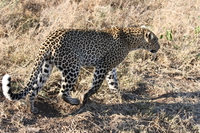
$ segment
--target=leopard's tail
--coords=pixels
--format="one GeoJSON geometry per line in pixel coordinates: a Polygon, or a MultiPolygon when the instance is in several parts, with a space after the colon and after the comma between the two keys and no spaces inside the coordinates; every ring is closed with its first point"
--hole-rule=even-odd
{"type": "Polygon", "coordinates": [[[2,88],[4,96],[8,99],[12,101],[15,100],[13,101],[19,100],[25,97],[30,91],[31,89],[32,91],[32,87],[28,86],[24,88],[21,92],[17,93],[13,93],[11,90],[11,79],[10,75],[7,74],[3,76],[2,83],[2,88]]]}
{"type": "Polygon", "coordinates": [[[42,88],[43,84],[45,83],[49,76],[52,70],[53,65],[50,62],[52,61],[49,59],[51,55],[48,51],[47,53],[44,54],[44,53],[39,54],[39,55],[35,62],[32,74],[31,75],[30,79],[28,83],[24,89],[21,92],[17,93],[13,93],[11,90],[11,77],[7,74],[3,76],[2,83],[2,87],[3,93],[6,98],[10,100],[19,100],[25,97],[30,91],[34,91],[34,94],[32,95],[37,95],[38,91],[42,88]]]}
{"type": "Polygon", "coordinates": [[[60,43],[57,42],[58,38],[61,41],[63,39],[64,35],[66,32],[66,30],[58,30],[49,35],[49,36],[45,42],[42,46],[39,51],[39,53],[34,64],[34,67],[28,83],[24,89],[21,92],[17,93],[13,93],[11,90],[11,83],[10,85],[11,78],[8,74],[4,75],[2,81],[2,85],[3,93],[6,98],[10,100],[18,100],[24,98],[27,94],[31,92],[31,96],[34,97],[38,94],[39,91],[42,87],[48,78],[51,72],[53,67],[52,54],[52,49],[50,45],[58,43],[60,47],[61,46],[60,43]],[[48,41],[51,40],[52,44],[48,41]],[[54,41],[56,42],[53,42],[54,41]]]}
{"type": "Polygon", "coordinates": [[[28,93],[27,89],[25,88],[26,91],[20,92],[22,93],[15,94],[11,92],[11,84],[10,83],[11,79],[10,75],[6,74],[5,76],[4,74],[2,81],[2,85],[3,93],[6,98],[10,100],[18,100],[22,98],[28,94],[25,93],[28,93]]]}

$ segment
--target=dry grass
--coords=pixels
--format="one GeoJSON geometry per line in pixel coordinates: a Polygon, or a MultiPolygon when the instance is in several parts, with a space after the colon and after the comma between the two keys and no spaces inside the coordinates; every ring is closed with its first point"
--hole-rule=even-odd
{"type": "MultiPolygon", "coordinates": [[[[154,60],[151,54],[145,51],[135,51],[130,53],[124,62],[118,66],[118,75],[121,91],[123,95],[119,97],[110,93],[106,83],[103,84],[99,92],[93,96],[85,108],[75,115],[68,115],[80,108],[60,101],[57,96],[60,86],[60,77],[59,72],[55,69],[40,95],[38,96],[36,105],[41,112],[37,115],[33,115],[27,112],[27,106],[25,100],[21,100],[17,102],[10,102],[3,97],[2,90],[0,88],[0,132],[102,132],[135,132],[137,133],[154,132],[172,133],[179,132],[183,133],[188,132],[199,132],[200,124],[200,106],[199,102],[200,92],[200,0],[179,0],[175,1],[171,0],[133,0],[89,0],[85,1],[77,0],[66,1],[62,0],[35,0],[29,1],[7,0],[1,0],[0,5],[0,73],[1,78],[6,73],[12,74],[13,80],[13,88],[17,90],[21,89],[27,81],[40,44],[44,41],[46,36],[55,29],[62,28],[103,29],[115,26],[124,27],[136,25],[145,25],[155,33],[160,39],[161,48],[156,56],[154,60]]],[[[91,81],[92,71],[83,69],[77,83],[76,91],[71,95],[78,97],[88,88],[91,81]]]]}

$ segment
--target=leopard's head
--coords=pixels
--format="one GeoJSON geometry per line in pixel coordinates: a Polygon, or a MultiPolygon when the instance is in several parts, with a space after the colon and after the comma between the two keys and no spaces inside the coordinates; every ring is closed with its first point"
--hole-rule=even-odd
{"type": "Polygon", "coordinates": [[[145,43],[143,47],[145,49],[151,52],[151,53],[155,53],[160,49],[160,45],[159,45],[157,36],[151,31],[147,29],[143,29],[144,31],[143,35],[144,37],[145,43]]]}
{"type": "Polygon", "coordinates": [[[129,41],[130,49],[130,50],[141,49],[139,48],[145,49],[151,52],[151,53],[155,53],[159,50],[160,46],[158,42],[158,39],[156,35],[151,31],[145,28],[128,28],[123,31],[126,32],[127,38],[126,36],[128,43],[129,41]]]}

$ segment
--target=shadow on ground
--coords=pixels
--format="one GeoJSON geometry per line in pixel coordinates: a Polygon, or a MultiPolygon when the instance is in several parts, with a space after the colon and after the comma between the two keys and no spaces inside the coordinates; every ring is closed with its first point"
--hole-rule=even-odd
{"type": "MultiPolygon", "coordinates": [[[[25,126],[34,126],[39,124],[37,123],[45,124],[49,122],[49,127],[55,128],[59,128],[59,126],[70,125],[72,121],[76,121],[76,129],[82,129],[89,130],[94,129],[93,131],[95,132],[95,127],[99,129],[98,131],[128,131],[131,126],[135,132],[138,129],[133,125],[142,125],[148,127],[156,118],[160,119],[157,121],[163,126],[168,126],[165,121],[165,119],[173,119],[178,116],[183,121],[187,119],[197,124],[200,124],[200,104],[195,104],[178,102],[177,103],[175,99],[174,102],[166,102],[167,99],[172,98],[177,98],[181,97],[182,99],[187,98],[196,99],[200,97],[200,92],[176,93],[172,93],[172,92],[161,95],[157,97],[144,96],[148,88],[147,84],[143,83],[138,84],[138,88],[133,91],[126,91],[122,92],[122,104],[105,104],[100,101],[96,99],[89,100],[85,106],[73,106],[63,101],[52,102],[52,100],[46,100],[42,98],[38,97],[36,101],[35,106],[39,109],[39,113],[35,115],[31,114],[25,115],[20,121],[21,124],[25,126]]],[[[2,119],[1,123],[2,127],[7,127],[11,121],[7,119],[2,119]]],[[[0,95],[1,97],[1,102],[5,100],[1,91],[0,95]]],[[[10,109],[15,115],[15,110],[10,109]]],[[[25,111],[23,110],[17,110],[20,111],[25,111]]]]}
{"type": "MultiPolygon", "coordinates": [[[[35,115],[34,119],[37,117],[35,116],[40,116],[40,118],[47,117],[47,118],[62,117],[74,116],[79,115],[85,113],[89,111],[91,113],[99,120],[98,115],[105,116],[119,115],[128,116],[133,116],[139,113],[142,115],[149,114],[156,116],[160,114],[160,112],[164,112],[165,114],[173,116],[178,115],[179,115],[184,118],[185,113],[188,113],[193,114],[193,119],[196,123],[200,123],[199,118],[200,120],[200,104],[186,104],[178,102],[174,103],[165,103],[157,102],[156,100],[164,98],[168,98],[170,97],[174,98],[179,97],[189,97],[194,98],[199,97],[200,92],[194,92],[190,93],[170,93],[164,94],[158,97],[150,99],[139,98],[135,98],[136,94],[124,93],[125,97],[124,101],[128,101],[126,103],[120,104],[103,104],[96,101],[93,101],[89,100],[87,104],[84,106],[73,106],[73,110],[72,112],[71,105],[66,105],[66,110],[68,109],[70,110],[68,114],[61,114],[60,112],[60,108],[56,108],[56,105],[49,104],[46,102],[40,102],[36,103],[36,107],[40,110],[39,114],[35,115]]],[[[37,120],[25,120],[27,119],[23,120],[25,125],[30,124],[34,124],[37,120]]],[[[139,96],[137,95],[137,97],[141,97],[139,96]]],[[[88,120],[83,120],[86,121],[88,120]]]]}
{"type": "MultiPolygon", "coordinates": [[[[154,100],[145,99],[132,101],[132,99],[125,99],[131,103],[116,104],[112,104],[108,105],[104,104],[94,101],[90,101],[83,107],[76,107],[76,110],[64,115],[59,113],[59,109],[52,111],[49,107],[49,110],[44,110],[46,109],[40,108],[42,113],[39,114],[40,118],[33,117],[33,120],[27,119],[23,120],[25,125],[31,125],[37,122],[41,118],[43,118],[48,117],[49,119],[54,118],[58,119],[60,118],[69,120],[62,124],[65,124],[69,125],[72,120],[76,121],[77,127],[75,128],[79,129],[83,128],[86,130],[91,130],[95,132],[94,127],[98,128],[105,132],[110,131],[129,131],[132,125],[134,131],[137,131],[137,128],[133,125],[142,125],[148,127],[151,123],[157,119],[161,126],[169,126],[165,120],[165,119],[172,120],[177,118],[176,122],[178,123],[184,121],[190,121],[200,125],[200,104],[186,104],[178,102],[174,103],[164,103],[156,102],[155,99],[174,97],[177,97],[173,94],[169,93],[156,98],[153,98],[154,100]]],[[[185,96],[186,95],[195,96],[199,96],[199,92],[194,92],[190,93],[180,93],[179,95],[185,96]]],[[[72,105],[70,105],[65,107],[67,108],[72,105]]],[[[133,97],[136,95],[132,95],[133,97]]],[[[192,123],[187,122],[190,124],[192,123]]],[[[130,98],[130,93],[129,96],[130,98]]],[[[158,131],[159,133],[159,128],[158,131]]]]}

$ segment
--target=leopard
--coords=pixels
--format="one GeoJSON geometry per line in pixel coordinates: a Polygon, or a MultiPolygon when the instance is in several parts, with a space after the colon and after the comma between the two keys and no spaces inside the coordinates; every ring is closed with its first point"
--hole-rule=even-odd
{"type": "Polygon", "coordinates": [[[38,109],[34,106],[35,98],[49,77],[51,73],[54,66],[60,71],[62,76],[61,83],[61,88],[59,93],[64,101],[72,105],[86,104],[89,98],[98,91],[101,86],[104,79],[107,81],[110,91],[115,93],[119,93],[120,89],[118,83],[116,68],[125,58],[131,51],[139,49],[144,49],[154,54],[160,49],[160,45],[158,42],[158,37],[150,30],[146,28],[142,27],[114,27],[103,30],[87,29],[60,29],[55,31],[51,33],[40,47],[34,63],[33,69],[31,73],[28,81],[24,88],[18,93],[13,93],[11,88],[11,76],[7,74],[4,75],[2,81],[2,88],[4,96],[8,99],[12,101],[16,101],[26,97],[29,94],[29,108],[31,113],[36,114],[38,113],[38,109]],[[71,92],[74,88],[77,78],[82,67],[94,67],[94,71],[93,75],[92,84],[90,88],[79,98],[74,98],[71,96],[71,92]]]}

